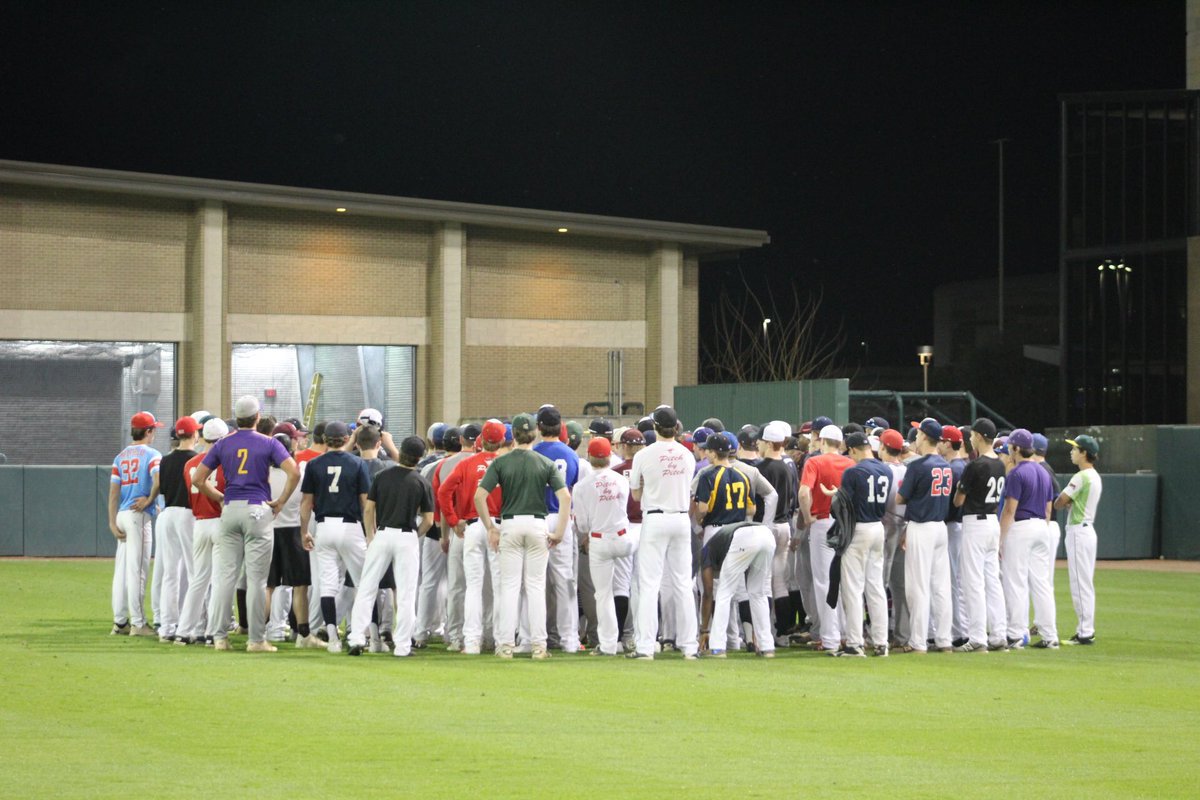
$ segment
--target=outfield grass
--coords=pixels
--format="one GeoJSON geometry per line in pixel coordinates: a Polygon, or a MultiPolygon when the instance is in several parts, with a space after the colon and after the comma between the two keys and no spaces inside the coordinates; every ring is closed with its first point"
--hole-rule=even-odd
{"type": "MultiPolygon", "coordinates": [[[[893,656],[888,659],[835,659],[805,651],[782,651],[774,662],[736,655],[725,661],[684,662],[677,654],[649,662],[558,655],[548,663],[463,656],[432,648],[406,660],[380,655],[355,659],[282,646],[276,655],[225,653],[108,635],[111,561],[0,561],[0,603],[6,622],[0,642],[0,759],[5,797],[342,797],[665,797],[860,797],[1195,797],[1200,754],[1200,575],[1105,571],[1098,575],[1099,642],[1095,647],[980,655],[893,656]]],[[[1059,625],[1065,639],[1074,627],[1063,570],[1059,572],[1059,625]]]]}

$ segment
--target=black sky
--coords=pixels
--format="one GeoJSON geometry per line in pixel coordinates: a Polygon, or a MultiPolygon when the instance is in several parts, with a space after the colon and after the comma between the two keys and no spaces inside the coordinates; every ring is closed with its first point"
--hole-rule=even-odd
{"type": "MultiPolygon", "coordinates": [[[[1184,85],[1184,2],[1006,3],[718,2],[668,3],[503,2],[326,3],[6,3],[0,7],[0,158],[767,229],[774,244],[729,263],[710,265],[701,277],[709,287],[735,283],[739,268],[756,288],[798,283],[826,290],[825,316],[839,320],[851,296],[885,299],[893,292],[995,273],[996,247],[996,137],[1007,137],[1007,268],[1013,274],[1057,269],[1059,92],[1173,88],[1184,85]]],[[[872,361],[903,358],[932,331],[932,298],[917,290],[901,327],[881,309],[845,315],[849,340],[870,339],[872,361]]]]}

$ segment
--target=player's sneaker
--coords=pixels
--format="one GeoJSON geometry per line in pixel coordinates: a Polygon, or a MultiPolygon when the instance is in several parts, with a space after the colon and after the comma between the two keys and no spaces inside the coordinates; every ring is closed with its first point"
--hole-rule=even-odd
{"type": "Polygon", "coordinates": [[[853,646],[845,646],[836,651],[831,651],[831,655],[838,657],[848,657],[865,658],[866,656],[861,647],[853,646]]]}
{"type": "Polygon", "coordinates": [[[1010,650],[1019,650],[1024,649],[1026,642],[1025,638],[1007,638],[1007,648],[1010,650]]]}
{"type": "Polygon", "coordinates": [[[277,652],[278,649],[272,644],[266,641],[261,642],[254,642],[248,643],[246,650],[247,652],[260,653],[268,653],[277,652]]]}
{"type": "Polygon", "coordinates": [[[502,644],[497,646],[496,653],[497,657],[510,660],[513,658],[514,648],[510,645],[502,644]]]}
{"type": "Polygon", "coordinates": [[[667,639],[663,639],[661,643],[661,652],[670,652],[676,650],[676,645],[675,641],[667,639]]]}
{"type": "Polygon", "coordinates": [[[928,651],[916,648],[909,644],[905,644],[896,649],[896,652],[903,654],[911,654],[924,655],[928,651]]]}
{"type": "Polygon", "coordinates": [[[709,651],[708,657],[712,658],[725,659],[727,658],[727,652],[723,649],[717,649],[709,651]]]}
{"type": "Polygon", "coordinates": [[[176,636],[174,640],[174,646],[186,646],[192,643],[192,639],[190,637],[182,636],[176,636]]]}
{"type": "Polygon", "coordinates": [[[342,645],[340,639],[334,639],[330,640],[326,647],[328,653],[337,654],[342,651],[342,645]]]}
{"type": "Polygon", "coordinates": [[[318,639],[324,643],[328,643],[328,632],[323,625],[314,634],[318,639]]]}
{"type": "Polygon", "coordinates": [[[626,654],[626,658],[633,660],[653,660],[654,656],[651,654],[642,654],[635,650],[626,654]]]}
{"type": "Polygon", "coordinates": [[[447,652],[461,652],[463,648],[463,645],[461,641],[453,640],[447,644],[446,648],[447,652]]]}
{"type": "Polygon", "coordinates": [[[952,642],[952,647],[957,648],[969,643],[969,639],[966,637],[957,637],[952,642]]]}
{"type": "Polygon", "coordinates": [[[114,623],[109,635],[121,635],[126,636],[130,634],[131,627],[129,622],[122,624],[114,623]]]}
{"type": "Polygon", "coordinates": [[[428,645],[427,639],[413,639],[412,644],[413,649],[426,649],[428,645]]]}
{"type": "Polygon", "coordinates": [[[551,654],[545,646],[534,645],[531,654],[531,658],[535,660],[544,660],[550,658],[551,654]]]}
{"type": "Polygon", "coordinates": [[[221,651],[230,651],[232,648],[227,638],[215,639],[213,646],[214,650],[221,651]]]}
{"type": "Polygon", "coordinates": [[[364,651],[364,646],[357,644],[353,644],[348,647],[347,654],[350,656],[361,656],[364,651]]]}
{"type": "Polygon", "coordinates": [[[889,657],[889,644],[881,644],[874,647],[874,655],[877,657],[889,657]]]}
{"type": "Polygon", "coordinates": [[[775,650],[759,650],[757,655],[762,658],[772,659],[776,657],[775,650]]]}
{"type": "Polygon", "coordinates": [[[171,634],[161,634],[160,632],[159,639],[160,643],[166,643],[168,644],[173,643],[176,637],[171,634]]]}
{"type": "Polygon", "coordinates": [[[1063,643],[1067,645],[1075,646],[1078,645],[1094,645],[1094,635],[1085,637],[1078,634],[1075,634],[1063,643]]]}
{"type": "Polygon", "coordinates": [[[480,655],[482,651],[482,647],[476,646],[467,645],[462,648],[461,653],[464,655],[480,655]]]}
{"type": "Polygon", "coordinates": [[[139,637],[150,637],[157,636],[157,633],[153,627],[145,625],[131,628],[129,635],[139,637]]]}
{"type": "Polygon", "coordinates": [[[987,647],[990,652],[1008,652],[1008,646],[1006,640],[1001,640],[988,643],[987,647]]]}
{"type": "MultiPolygon", "coordinates": [[[[214,637],[210,636],[203,636],[203,643],[205,647],[215,647],[215,642],[214,637]]],[[[199,638],[197,641],[199,642],[199,638]]]]}
{"type": "Polygon", "coordinates": [[[786,636],[775,636],[775,644],[776,648],[787,648],[791,646],[791,637],[784,635],[786,636]]]}
{"type": "Polygon", "coordinates": [[[1059,649],[1060,645],[1057,640],[1040,639],[1037,643],[1031,646],[1036,649],[1059,649]]]}
{"type": "Polygon", "coordinates": [[[967,641],[966,643],[959,645],[953,647],[954,652],[965,653],[984,653],[988,652],[988,646],[983,644],[967,641]]]}
{"type": "Polygon", "coordinates": [[[600,646],[597,646],[590,651],[590,655],[595,656],[615,657],[618,653],[617,652],[609,653],[602,650],[600,646]]]}

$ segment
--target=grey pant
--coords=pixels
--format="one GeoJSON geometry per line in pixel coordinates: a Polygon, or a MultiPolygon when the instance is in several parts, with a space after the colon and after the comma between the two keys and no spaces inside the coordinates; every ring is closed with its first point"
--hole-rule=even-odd
{"type": "Polygon", "coordinates": [[[207,635],[219,640],[227,637],[227,625],[240,572],[245,567],[247,590],[247,611],[250,643],[265,642],[266,616],[266,582],[272,554],[274,533],[272,510],[265,504],[251,504],[247,501],[228,501],[222,511],[220,531],[215,543],[213,561],[214,584],[210,608],[207,635]]]}

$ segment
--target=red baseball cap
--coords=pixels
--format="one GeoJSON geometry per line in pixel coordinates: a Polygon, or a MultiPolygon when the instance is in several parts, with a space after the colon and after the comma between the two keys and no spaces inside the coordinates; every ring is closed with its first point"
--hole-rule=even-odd
{"type": "Polygon", "coordinates": [[[601,437],[593,437],[588,444],[588,456],[595,458],[607,458],[611,456],[612,448],[611,442],[607,438],[601,437]]]}
{"type": "Polygon", "coordinates": [[[185,416],[180,418],[174,423],[173,432],[178,439],[189,438],[197,433],[200,429],[200,425],[197,420],[190,416],[185,416]]]}
{"type": "Polygon", "coordinates": [[[137,412],[131,419],[130,426],[133,428],[162,428],[166,426],[157,421],[152,413],[148,412],[137,412]]]}
{"type": "Polygon", "coordinates": [[[496,420],[492,419],[485,422],[482,429],[481,438],[486,442],[494,444],[499,444],[504,442],[506,437],[506,430],[504,424],[496,420]]]}
{"type": "Polygon", "coordinates": [[[903,436],[895,429],[887,429],[880,436],[880,441],[882,445],[897,450],[903,450],[905,443],[903,436]]]}
{"type": "Polygon", "coordinates": [[[283,434],[287,435],[294,440],[302,438],[304,434],[298,431],[296,427],[292,423],[286,422],[281,422],[276,425],[272,431],[272,436],[283,434]]]}
{"type": "Polygon", "coordinates": [[[942,427],[942,441],[954,443],[963,441],[963,436],[961,431],[958,427],[950,425],[942,427]]]}

